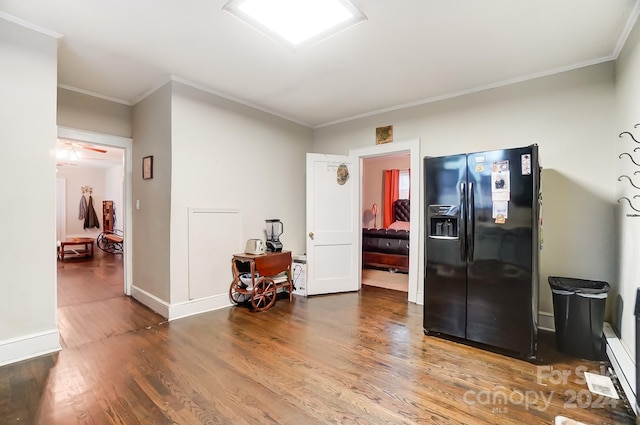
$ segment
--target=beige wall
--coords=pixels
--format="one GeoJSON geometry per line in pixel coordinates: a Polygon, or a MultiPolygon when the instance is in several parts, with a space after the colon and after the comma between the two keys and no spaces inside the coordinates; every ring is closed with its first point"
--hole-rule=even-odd
{"type": "MultiPolygon", "coordinates": [[[[618,261],[619,271],[618,284],[612,289],[609,299],[615,306],[615,323],[620,330],[623,343],[633,357],[635,352],[635,321],[634,312],[636,291],[640,284],[638,277],[640,273],[640,217],[630,217],[626,215],[639,213],[631,209],[625,200],[617,206],[617,218],[619,226],[616,236],[619,241],[619,249],[620,255],[618,261]]],[[[631,152],[636,162],[640,162],[640,156],[632,150],[640,146],[627,135],[617,138],[618,134],[624,131],[632,132],[636,140],[640,141],[640,126],[634,128],[640,121],[640,23],[635,28],[628,40],[617,62],[616,71],[616,84],[617,118],[614,136],[609,139],[617,154],[631,152]]],[[[626,156],[621,159],[616,159],[616,178],[623,174],[631,177],[636,186],[640,185],[640,176],[634,174],[640,167],[635,166],[626,156]]],[[[635,208],[640,210],[640,200],[634,197],[640,194],[640,190],[635,189],[626,179],[616,184],[616,198],[624,196],[632,200],[635,208]]]]}
{"type": "Polygon", "coordinates": [[[133,108],[130,106],[98,98],[66,89],[58,88],[57,115],[57,121],[58,125],[66,127],[125,137],[132,137],[132,112],[133,108]]]}
{"type": "Polygon", "coordinates": [[[0,68],[0,114],[2,121],[0,128],[0,156],[3,162],[0,168],[2,209],[0,207],[0,220],[3,224],[2,240],[11,242],[0,245],[0,364],[6,363],[60,349],[56,318],[55,163],[56,127],[57,40],[53,37],[28,29],[0,18],[0,55],[4,64],[0,68]]]}
{"type": "MultiPolygon", "coordinates": [[[[547,281],[548,275],[561,275],[608,281],[616,285],[615,186],[615,167],[617,159],[617,135],[614,128],[614,67],[612,62],[496,89],[364,118],[318,129],[314,133],[313,150],[317,152],[344,154],[351,148],[374,145],[376,127],[393,124],[395,140],[421,139],[421,155],[442,155],[538,144],[543,167],[544,219],[544,248],[541,254],[540,310],[549,314],[553,311],[551,294],[547,281]]],[[[420,285],[424,279],[421,270],[420,285]]]]}
{"type": "Polygon", "coordinates": [[[406,154],[401,155],[394,155],[366,158],[363,160],[362,173],[362,203],[363,209],[362,213],[363,221],[363,227],[371,228],[375,227],[382,228],[384,220],[383,204],[384,192],[384,181],[383,174],[384,170],[393,169],[405,170],[410,168],[410,156],[406,154]],[[378,207],[378,213],[375,219],[371,212],[371,208],[375,202],[378,207]]]}
{"type": "MultiPolygon", "coordinates": [[[[250,238],[265,238],[265,219],[280,218],[284,224],[284,233],[281,238],[285,249],[297,253],[305,253],[305,154],[311,150],[311,129],[174,81],[173,85],[172,114],[171,281],[171,302],[176,303],[188,301],[188,233],[187,210],[191,207],[240,209],[243,226],[237,231],[243,241],[250,238]]],[[[223,298],[228,303],[228,288],[232,278],[228,258],[220,274],[225,277],[223,298]]],[[[216,242],[216,234],[211,234],[212,243],[216,242]]]]}
{"type": "MultiPolygon", "coordinates": [[[[134,295],[140,290],[164,303],[171,318],[211,308],[214,297],[228,305],[228,286],[232,278],[229,265],[231,255],[214,274],[224,276],[224,284],[218,282],[215,287],[225,287],[206,300],[192,299],[189,284],[189,255],[206,255],[189,252],[189,209],[237,209],[241,211],[242,224],[237,233],[244,240],[250,238],[264,238],[264,219],[278,217],[285,223],[285,231],[281,239],[286,249],[303,254],[305,246],[305,155],[311,147],[311,130],[301,126],[178,82],[170,82],[134,107],[133,162],[133,275],[134,295]],[[143,156],[154,155],[153,180],[141,180],[140,164],[143,156]],[[141,209],[134,208],[139,199],[141,209]]],[[[217,234],[213,231],[211,235],[211,246],[215,246],[217,234]]]]}
{"type": "Polygon", "coordinates": [[[132,197],[133,205],[132,228],[132,272],[133,286],[166,303],[170,303],[170,218],[172,192],[171,181],[172,177],[171,140],[171,84],[168,83],[136,105],[133,111],[133,159],[132,197]],[[142,180],[142,158],[146,156],[153,156],[153,178],[149,180],[142,180]]]}

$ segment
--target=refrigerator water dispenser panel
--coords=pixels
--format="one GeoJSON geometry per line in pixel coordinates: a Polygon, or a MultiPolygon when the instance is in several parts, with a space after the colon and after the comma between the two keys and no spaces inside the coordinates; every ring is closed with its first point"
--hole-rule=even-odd
{"type": "Polygon", "coordinates": [[[446,205],[430,205],[428,208],[429,232],[429,237],[443,239],[458,239],[459,237],[458,206],[446,205]]]}

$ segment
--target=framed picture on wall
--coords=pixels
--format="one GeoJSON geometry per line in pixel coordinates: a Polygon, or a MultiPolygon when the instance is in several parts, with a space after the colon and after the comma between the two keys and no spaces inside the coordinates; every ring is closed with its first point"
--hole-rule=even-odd
{"type": "Polygon", "coordinates": [[[142,168],[142,178],[145,179],[152,179],[153,177],[153,156],[145,156],[147,157],[143,157],[142,168]]]}
{"type": "Polygon", "coordinates": [[[393,140],[393,127],[394,126],[390,125],[388,126],[380,127],[376,128],[376,144],[380,144],[392,142],[393,140]]]}

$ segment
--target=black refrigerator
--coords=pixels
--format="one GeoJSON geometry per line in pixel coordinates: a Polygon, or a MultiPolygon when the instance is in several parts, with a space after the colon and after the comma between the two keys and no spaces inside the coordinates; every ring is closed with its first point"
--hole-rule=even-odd
{"type": "Polygon", "coordinates": [[[443,157],[428,157],[424,158],[426,236],[425,241],[424,331],[428,335],[448,336],[498,349],[514,356],[532,359],[536,357],[539,274],[538,269],[540,206],[540,172],[537,144],[526,147],[455,155],[443,157]]]}

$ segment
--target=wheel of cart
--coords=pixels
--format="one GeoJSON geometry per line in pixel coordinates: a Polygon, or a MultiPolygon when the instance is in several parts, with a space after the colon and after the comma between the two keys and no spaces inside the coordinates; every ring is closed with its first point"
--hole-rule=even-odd
{"type": "Polygon", "coordinates": [[[229,293],[229,298],[232,303],[237,305],[246,303],[251,300],[251,297],[253,289],[253,282],[249,273],[240,274],[235,277],[230,286],[229,293]]]}
{"type": "Polygon", "coordinates": [[[273,279],[269,277],[261,277],[256,283],[251,294],[251,303],[253,308],[258,311],[263,311],[268,309],[275,304],[277,293],[277,289],[273,279]]]}
{"type": "Polygon", "coordinates": [[[230,300],[232,303],[237,305],[245,303],[251,299],[251,294],[246,292],[248,291],[240,285],[234,280],[230,286],[229,295],[230,300]]]}
{"type": "Polygon", "coordinates": [[[116,229],[112,231],[104,231],[97,237],[96,244],[100,249],[108,253],[113,254],[119,254],[123,253],[123,246],[124,236],[123,231],[116,229]]]}

